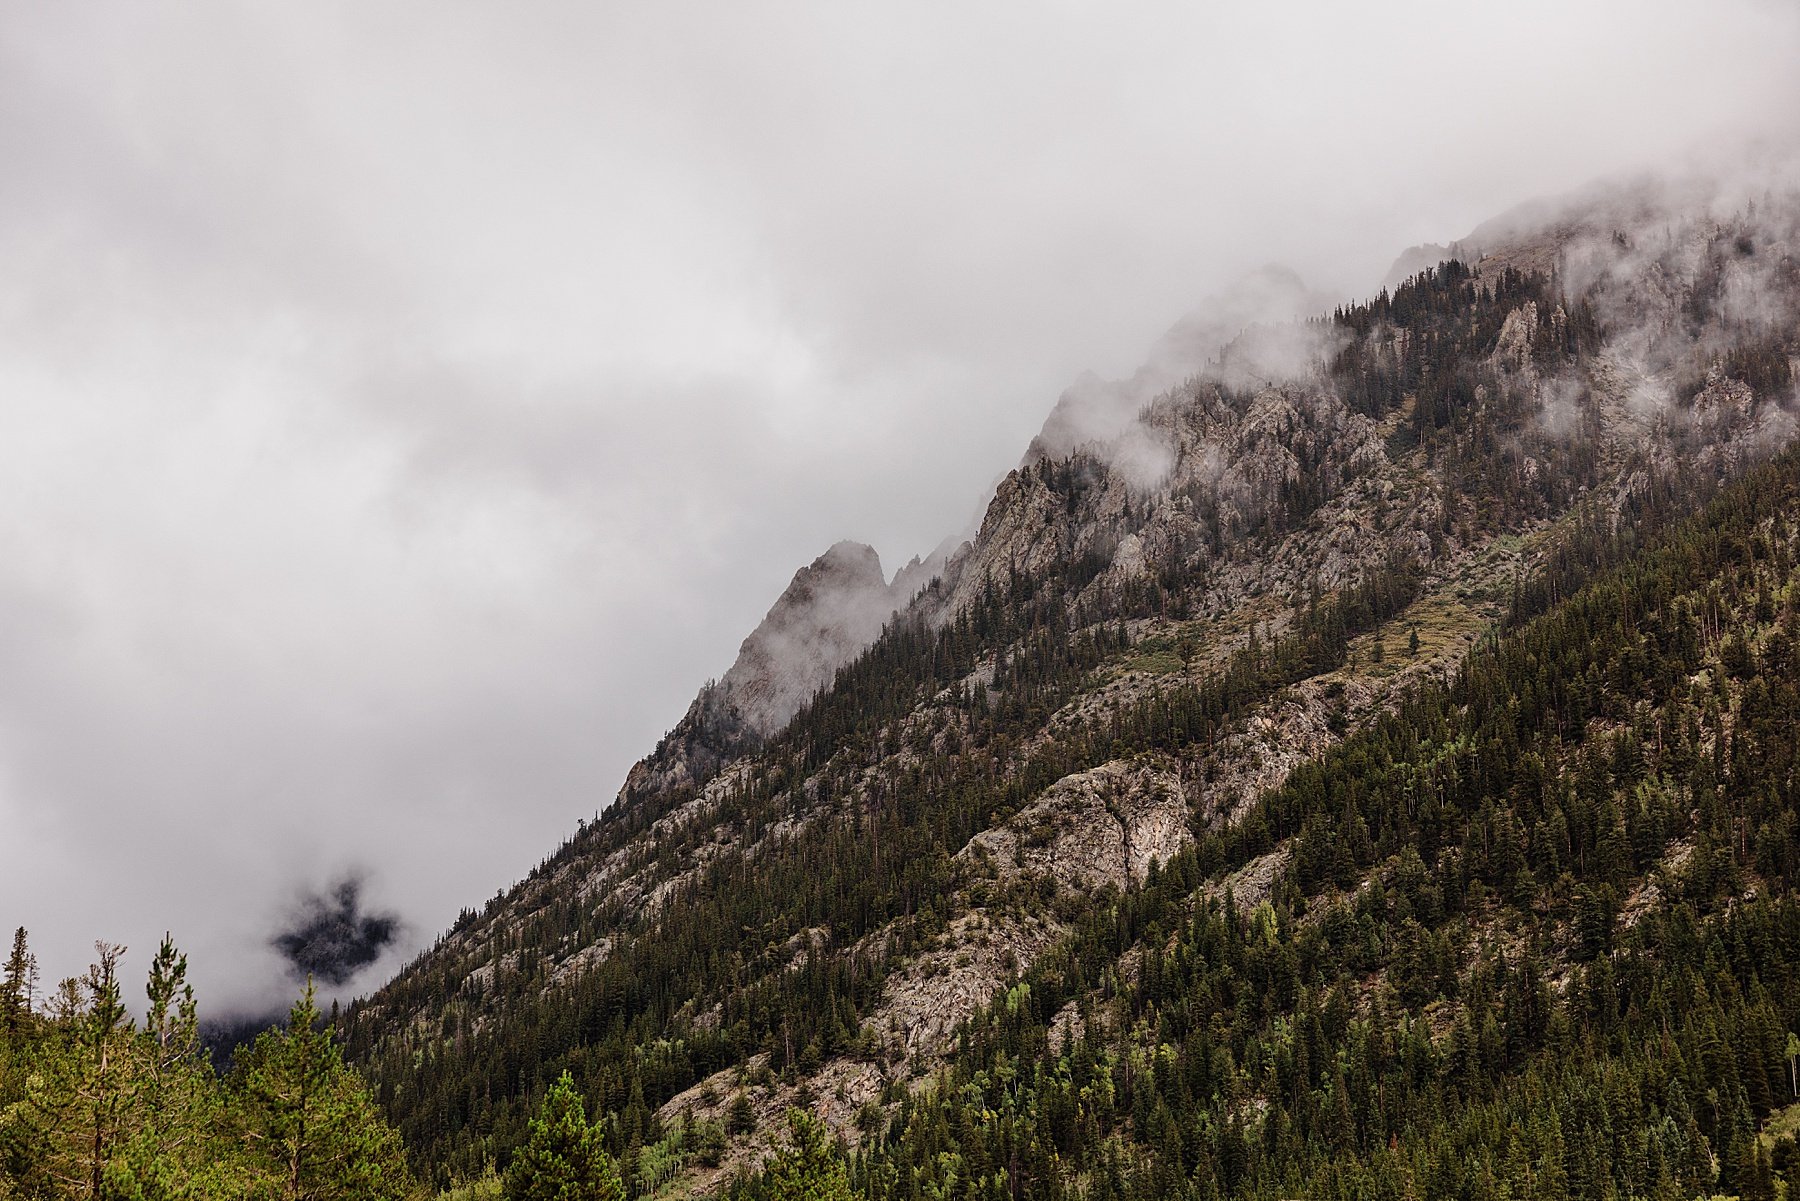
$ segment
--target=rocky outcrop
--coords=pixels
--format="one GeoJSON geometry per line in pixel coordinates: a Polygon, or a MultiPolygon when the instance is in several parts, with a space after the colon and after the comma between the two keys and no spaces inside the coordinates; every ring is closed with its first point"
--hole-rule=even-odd
{"type": "MultiPolygon", "coordinates": [[[[1351,411],[1317,376],[1261,382],[1242,392],[1216,379],[1192,380],[1149,405],[1128,433],[1056,463],[1047,460],[1012,472],[999,484],[976,538],[944,567],[944,586],[924,598],[946,620],[989,589],[1073,563],[1104,565],[1094,589],[1114,588],[1164,567],[1218,574],[1200,600],[1210,611],[1223,612],[1271,586],[1277,573],[1287,591],[1310,582],[1316,573],[1327,588],[1355,579],[1363,568],[1401,547],[1419,528],[1395,521],[1385,534],[1369,527],[1368,502],[1375,498],[1354,489],[1388,464],[1377,424],[1351,411]],[[1343,516],[1297,540],[1268,536],[1263,557],[1249,554],[1258,535],[1272,535],[1320,512],[1343,516]]],[[[1383,502],[1413,507],[1434,504],[1430,490],[1389,473],[1383,502]]],[[[1263,371],[1281,367],[1246,357],[1263,371]]]]}
{"type": "Polygon", "coordinates": [[[1060,779],[1011,821],[977,835],[962,854],[988,858],[1005,874],[1021,873],[1055,880],[1059,886],[1088,891],[1107,885],[1123,888],[1144,878],[1152,862],[1166,862],[1188,839],[1189,802],[1175,765],[1164,760],[1116,761],[1060,779]]]}
{"type": "Polygon", "coordinates": [[[943,558],[913,559],[888,582],[875,549],[863,544],[842,540],[797,573],[757,627],[741,645],[737,659],[721,678],[704,686],[690,708],[652,754],[632,768],[620,799],[699,785],[785,727],[799,709],[833,679],[837,671],[873,642],[889,619],[935,577],[943,558]]]}
{"type": "Polygon", "coordinates": [[[1223,291],[1205,300],[1167,331],[1151,348],[1144,364],[1130,378],[1107,381],[1088,371],[1063,392],[1026,453],[1024,464],[1065,457],[1093,443],[1113,443],[1125,435],[1145,405],[1218,361],[1223,349],[1254,326],[1281,326],[1328,311],[1332,298],[1308,289],[1300,277],[1288,268],[1271,265],[1243,277],[1223,291]]]}
{"type": "Polygon", "coordinates": [[[898,1064],[928,1064],[951,1046],[957,1027],[994,998],[996,991],[1013,980],[1068,931],[1051,912],[1013,911],[969,911],[954,919],[937,946],[912,960],[888,978],[878,1010],[866,1020],[864,1028],[885,1046],[898,1064]]]}
{"type": "Polygon", "coordinates": [[[900,596],[887,584],[877,552],[867,545],[846,541],[836,544],[807,567],[802,568],[742,645],[737,658],[717,686],[751,732],[764,739],[782,728],[800,707],[832,679],[838,669],[872,642],[888,619],[911,595],[900,596]]]}

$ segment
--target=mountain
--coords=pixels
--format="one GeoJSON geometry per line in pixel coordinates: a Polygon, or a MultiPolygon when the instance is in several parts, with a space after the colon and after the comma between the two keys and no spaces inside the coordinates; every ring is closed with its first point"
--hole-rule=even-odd
{"type": "Polygon", "coordinates": [[[1800,194],[1730,195],[1636,183],[1507,216],[1371,301],[1227,331],[1197,362],[1070,390],[964,546],[889,585],[867,548],[838,547],[805,571],[606,813],[342,1019],[345,1037],[426,1174],[442,1182],[478,1175],[521,1141],[528,1106],[563,1069],[607,1116],[607,1136],[638,1192],[721,1189],[778,1145],[786,1107],[813,1109],[854,1154],[853,1179],[873,1196],[1665,1195],[1770,1189],[1792,1148],[1758,1129],[1789,1117],[1800,1010],[1800,776],[1791,734],[1800,715],[1800,462],[1792,452],[1800,330],[1800,194]]]}
{"type": "Polygon", "coordinates": [[[726,764],[752,751],[788,724],[798,710],[833,679],[837,671],[873,642],[886,622],[927,584],[943,556],[912,560],[888,582],[874,548],[848,541],[837,543],[807,567],[802,568],[741,647],[736,661],[721,678],[704,686],[689,709],[651,755],[632,767],[617,802],[627,806],[637,796],[666,795],[705,781],[726,764]]]}
{"type": "Polygon", "coordinates": [[[1062,394],[1027,451],[1026,462],[1067,456],[1088,443],[1111,441],[1130,428],[1141,408],[1217,360],[1222,351],[1249,328],[1280,326],[1329,311],[1331,297],[1309,290],[1293,270],[1271,265],[1243,277],[1219,293],[1209,297],[1162,335],[1150,349],[1145,363],[1128,379],[1108,381],[1086,372],[1062,394]]]}

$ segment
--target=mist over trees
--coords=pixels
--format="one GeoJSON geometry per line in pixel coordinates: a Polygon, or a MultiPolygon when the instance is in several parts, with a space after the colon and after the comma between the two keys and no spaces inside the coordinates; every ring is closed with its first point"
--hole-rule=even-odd
{"type": "Polygon", "coordinates": [[[363,881],[351,874],[324,891],[308,894],[298,906],[288,927],[270,940],[290,965],[296,980],[316,979],[331,986],[343,985],[376,960],[400,930],[399,918],[388,912],[371,911],[362,903],[363,881]]]}

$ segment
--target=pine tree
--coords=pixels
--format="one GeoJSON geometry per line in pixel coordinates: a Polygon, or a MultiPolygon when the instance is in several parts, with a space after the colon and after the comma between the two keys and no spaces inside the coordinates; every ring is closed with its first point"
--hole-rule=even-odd
{"type": "Polygon", "coordinates": [[[726,1123],[726,1133],[734,1137],[752,1133],[756,1127],[756,1115],[755,1110],[746,1093],[740,1090],[734,1097],[728,1111],[726,1123]]]}
{"type": "Polygon", "coordinates": [[[25,1165],[26,1187],[48,1196],[100,1197],[131,1126],[137,1119],[132,1033],[117,983],[117,963],[126,948],[96,942],[97,961],[80,981],[64,981],[54,1037],[45,1041],[21,1101],[9,1109],[6,1134],[25,1165]]]}
{"type": "Polygon", "coordinates": [[[625,1191],[616,1164],[604,1148],[602,1124],[590,1124],[570,1074],[565,1071],[547,1092],[536,1116],[529,1122],[526,1143],[517,1150],[505,1176],[504,1189],[507,1201],[624,1201],[625,1191]]]}
{"type": "Polygon", "coordinates": [[[256,1175],[283,1201],[320,1201],[351,1196],[373,1200],[407,1197],[412,1187],[397,1134],[380,1119],[354,1073],[344,1065],[330,1029],[322,1027],[311,980],[290,1012],[286,1028],[264,1032],[235,1068],[232,1092],[241,1112],[244,1138],[253,1149],[256,1175]]]}
{"type": "Polygon", "coordinates": [[[203,1198],[232,1193],[243,1175],[227,1148],[220,1145],[218,1080],[200,1042],[193,989],[186,981],[187,961],[166,933],[149,973],[146,990],[149,1005],[143,1036],[137,1041],[133,1066],[137,1074],[138,1128],[122,1152],[113,1187],[118,1195],[136,1198],[203,1198]]]}
{"type": "Polygon", "coordinates": [[[85,979],[90,999],[87,1017],[78,1034],[85,1057],[85,1080],[76,1091],[89,1149],[87,1166],[92,1196],[99,1197],[110,1158],[117,1153],[116,1140],[123,1122],[129,1120],[133,1099],[122,1035],[129,1035],[131,1027],[117,980],[117,964],[126,947],[96,942],[97,959],[85,979]]]}
{"type": "Polygon", "coordinates": [[[37,969],[35,959],[28,950],[26,929],[21,926],[15,932],[10,953],[6,962],[4,979],[0,979],[0,1025],[8,1035],[16,1035],[25,1021],[32,1013],[37,969]]]}
{"type": "Polygon", "coordinates": [[[99,1199],[110,1201],[211,1201],[222,1198],[293,1201],[349,1197],[388,1201],[412,1195],[397,1133],[375,1112],[356,1076],[341,1065],[329,1035],[318,1030],[310,995],[295,1010],[296,1029],[265,1034],[229,1091],[223,1088],[199,1042],[193,993],[186,981],[186,961],[166,936],[149,973],[147,1025],[136,1031],[127,1015],[116,971],[123,948],[98,943],[98,961],[82,978],[65,980],[45,1020],[32,1020],[0,1041],[0,1198],[99,1199]]]}
{"type": "Polygon", "coordinates": [[[767,1201],[852,1201],[853,1196],[845,1164],[830,1143],[824,1125],[804,1110],[789,1110],[790,1143],[772,1158],[762,1183],[767,1201]]]}

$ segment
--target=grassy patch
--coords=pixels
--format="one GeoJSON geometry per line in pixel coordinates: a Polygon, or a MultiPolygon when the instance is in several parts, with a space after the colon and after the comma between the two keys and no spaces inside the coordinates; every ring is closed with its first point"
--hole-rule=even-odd
{"type": "Polygon", "coordinates": [[[1134,650],[1121,661],[1123,670],[1162,675],[1182,671],[1184,664],[1177,652],[1169,650],[1134,648],[1134,650]]]}
{"type": "Polygon", "coordinates": [[[1517,565],[1530,540],[1510,535],[1499,537],[1414,602],[1409,608],[1379,629],[1351,640],[1350,652],[1355,674],[1380,678],[1391,676],[1417,661],[1463,651],[1504,616],[1517,565]],[[1416,653],[1410,650],[1413,634],[1419,639],[1416,653]],[[1378,642],[1382,652],[1380,663],[1374,658],[1378,642]]]}
{"type": "Polygon", "coordinates": [[[1223,633],[1218,622],[1201,620],[1176,624],[1163,631],[1142,638],[1117,660],[1118,672],[1142,672],[1159,675],[1173,674],[1185,670],[1184,653],[1193,661],[1203,660],[1223,633]]]}
{"type": "Polygon", "coordinates": [[[459,1185],[438,1194],[438,1201],[499,1201],[503,1194],[502,1183],[499,1177],[490,1170],[489,1174],[482,1178],[459,1185]]]}

